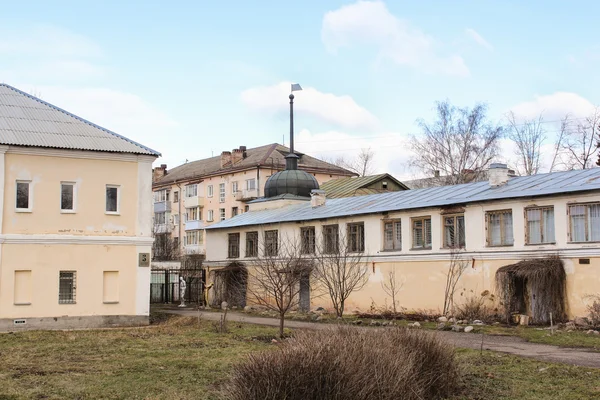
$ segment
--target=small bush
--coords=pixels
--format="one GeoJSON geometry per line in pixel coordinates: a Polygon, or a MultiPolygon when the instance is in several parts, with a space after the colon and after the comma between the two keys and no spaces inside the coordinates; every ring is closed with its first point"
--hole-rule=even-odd
{"type": "Polygon", "coordinates": [[[593,327],[600,327],[600,295],[590,295],[585,297],[588,301],[587,308],[589,320],[593,327]]]}
{"type": "Polygon", "coordinates": [[[493,308],[494,301],[495,299],[493,294],[486,290],[479,295],[474,294],[472,289],[468,294],[464,289],[460,296],[464,297],[464,301],[455,307],[455,317],[460,320],[467,320],[472,321],[474,320],[489,321],[495,317],[497,313],[493,308]]]}
{"type": "Polygon", "coordinates": [[[453,348],[439,340],[434,334],[421,331],[410,331],[404,328],[391,328],[383,330],[360,330],[347,327],[339,327],[318,331],[298,331],[294,337],[282,343],[278,349],[250,355],[246,361],[234,367],[231,378],[225,390],[226,397],[232,400],[278,399],[295,400],[317,399],[321,400],[386,399],[432,399],[448,397],[456,387],[458,374],[453,348]]]}

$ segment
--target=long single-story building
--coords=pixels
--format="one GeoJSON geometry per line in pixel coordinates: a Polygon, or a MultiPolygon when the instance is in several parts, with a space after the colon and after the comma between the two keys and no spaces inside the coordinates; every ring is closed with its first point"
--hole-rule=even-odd
{"type": "MultiPolygon", "coordinates": [[[[523,260],[555,256],[561,259],[566,275],[566,298],[568,317],[586,315],[586,295],[600,292],[600,168],[515,177],[511,177],[505,164],[493,164],[488,172],[489,181],[466,184],[326,200],[318,190],[312,190],[312,199],[305,193],[298,195],[281,195],[257,200],[250,204],[250,211],[207,228],[205,266],[208,270],[208,282],[215,282],[215,272],[228,267],[250,267],[267,240],[269,248],[277,248],[278,241],[293,239],[300,241],[308,259],[319,248],[326,249],[344,237],[351,251],[364,255],[365,268],[369,269],[369,282],[363,289],[351,295],[346,310],[369,308],[374,301],[378,306],[390,301],[380,285],[389,272],[394,270],[404,283],[399,296],[399,304],[408,309],[442,309],[447,272],[453,256],[459,251],[461,259],[469,261],[469,265],[458,283],[457,292],[480,293],[486,290],[495,292],[495,278],[497,269],[523,260]]],[[[313,305],[322,305],[325,300],[321,299],[311,301],[313,305]]],[[[213,302],[217,303],[219,294],[212,293],[213,302]]],[[[535,292],[529,300],[535,302],[535,292]]]]}

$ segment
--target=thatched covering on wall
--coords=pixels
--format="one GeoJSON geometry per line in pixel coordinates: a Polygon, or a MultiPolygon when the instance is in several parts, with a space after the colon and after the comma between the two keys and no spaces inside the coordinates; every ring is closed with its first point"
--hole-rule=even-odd
{"type": "Polygon", "coordinates": [[[533,323],[541,324],[550,323],[550,312],[554,321],[563,321],[567,319],[566,284],[566,275],[562,261],[558,256],[546,257],[548,258],[526,260],[502,267],[496,273],[496,288],[505,310],[507,320],[511,319],[511,314],[517,313],[531,315],[533,323]]]}

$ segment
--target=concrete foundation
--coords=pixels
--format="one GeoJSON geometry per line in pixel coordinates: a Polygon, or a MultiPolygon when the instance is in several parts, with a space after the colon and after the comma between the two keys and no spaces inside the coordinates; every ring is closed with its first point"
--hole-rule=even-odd
{"type": "Polygon", "coordinates": [[[58,330],[81,329],[109,328],[112,327],[127,327],[144,326],[149,325],[149,316],[123,315],[107,315],[105,316],[90,316],[72,317],[68,316],[54,317],[34,318],[0,319],[0,332],[13,332],[27,330],[58,330]]]}

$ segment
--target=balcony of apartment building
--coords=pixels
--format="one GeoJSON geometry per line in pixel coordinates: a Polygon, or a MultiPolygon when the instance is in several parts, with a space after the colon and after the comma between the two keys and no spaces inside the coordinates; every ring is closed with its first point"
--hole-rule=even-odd
{"type": "Polygon", "coordinates": [[[185,223],[185,231],[189,231],[196,230],[204,229],[206,225],[203,220],[187,220],[185,223]]]}
{"type": "Polygon", "coordinates": [[[154,213],[169,213],[171,210],[170,192],[168,189],[165,189],[154,192],[154,213]]]}
{"type": "Polygon", "coordinates": [[[244,182],[245,184],[243,188],[240,188],[235,191],[235,197],[236,201],[248,201],[253,200],[259,197],[258,194],[258,190],[256,186],[256,179],[249,179],[244,182]]]}

